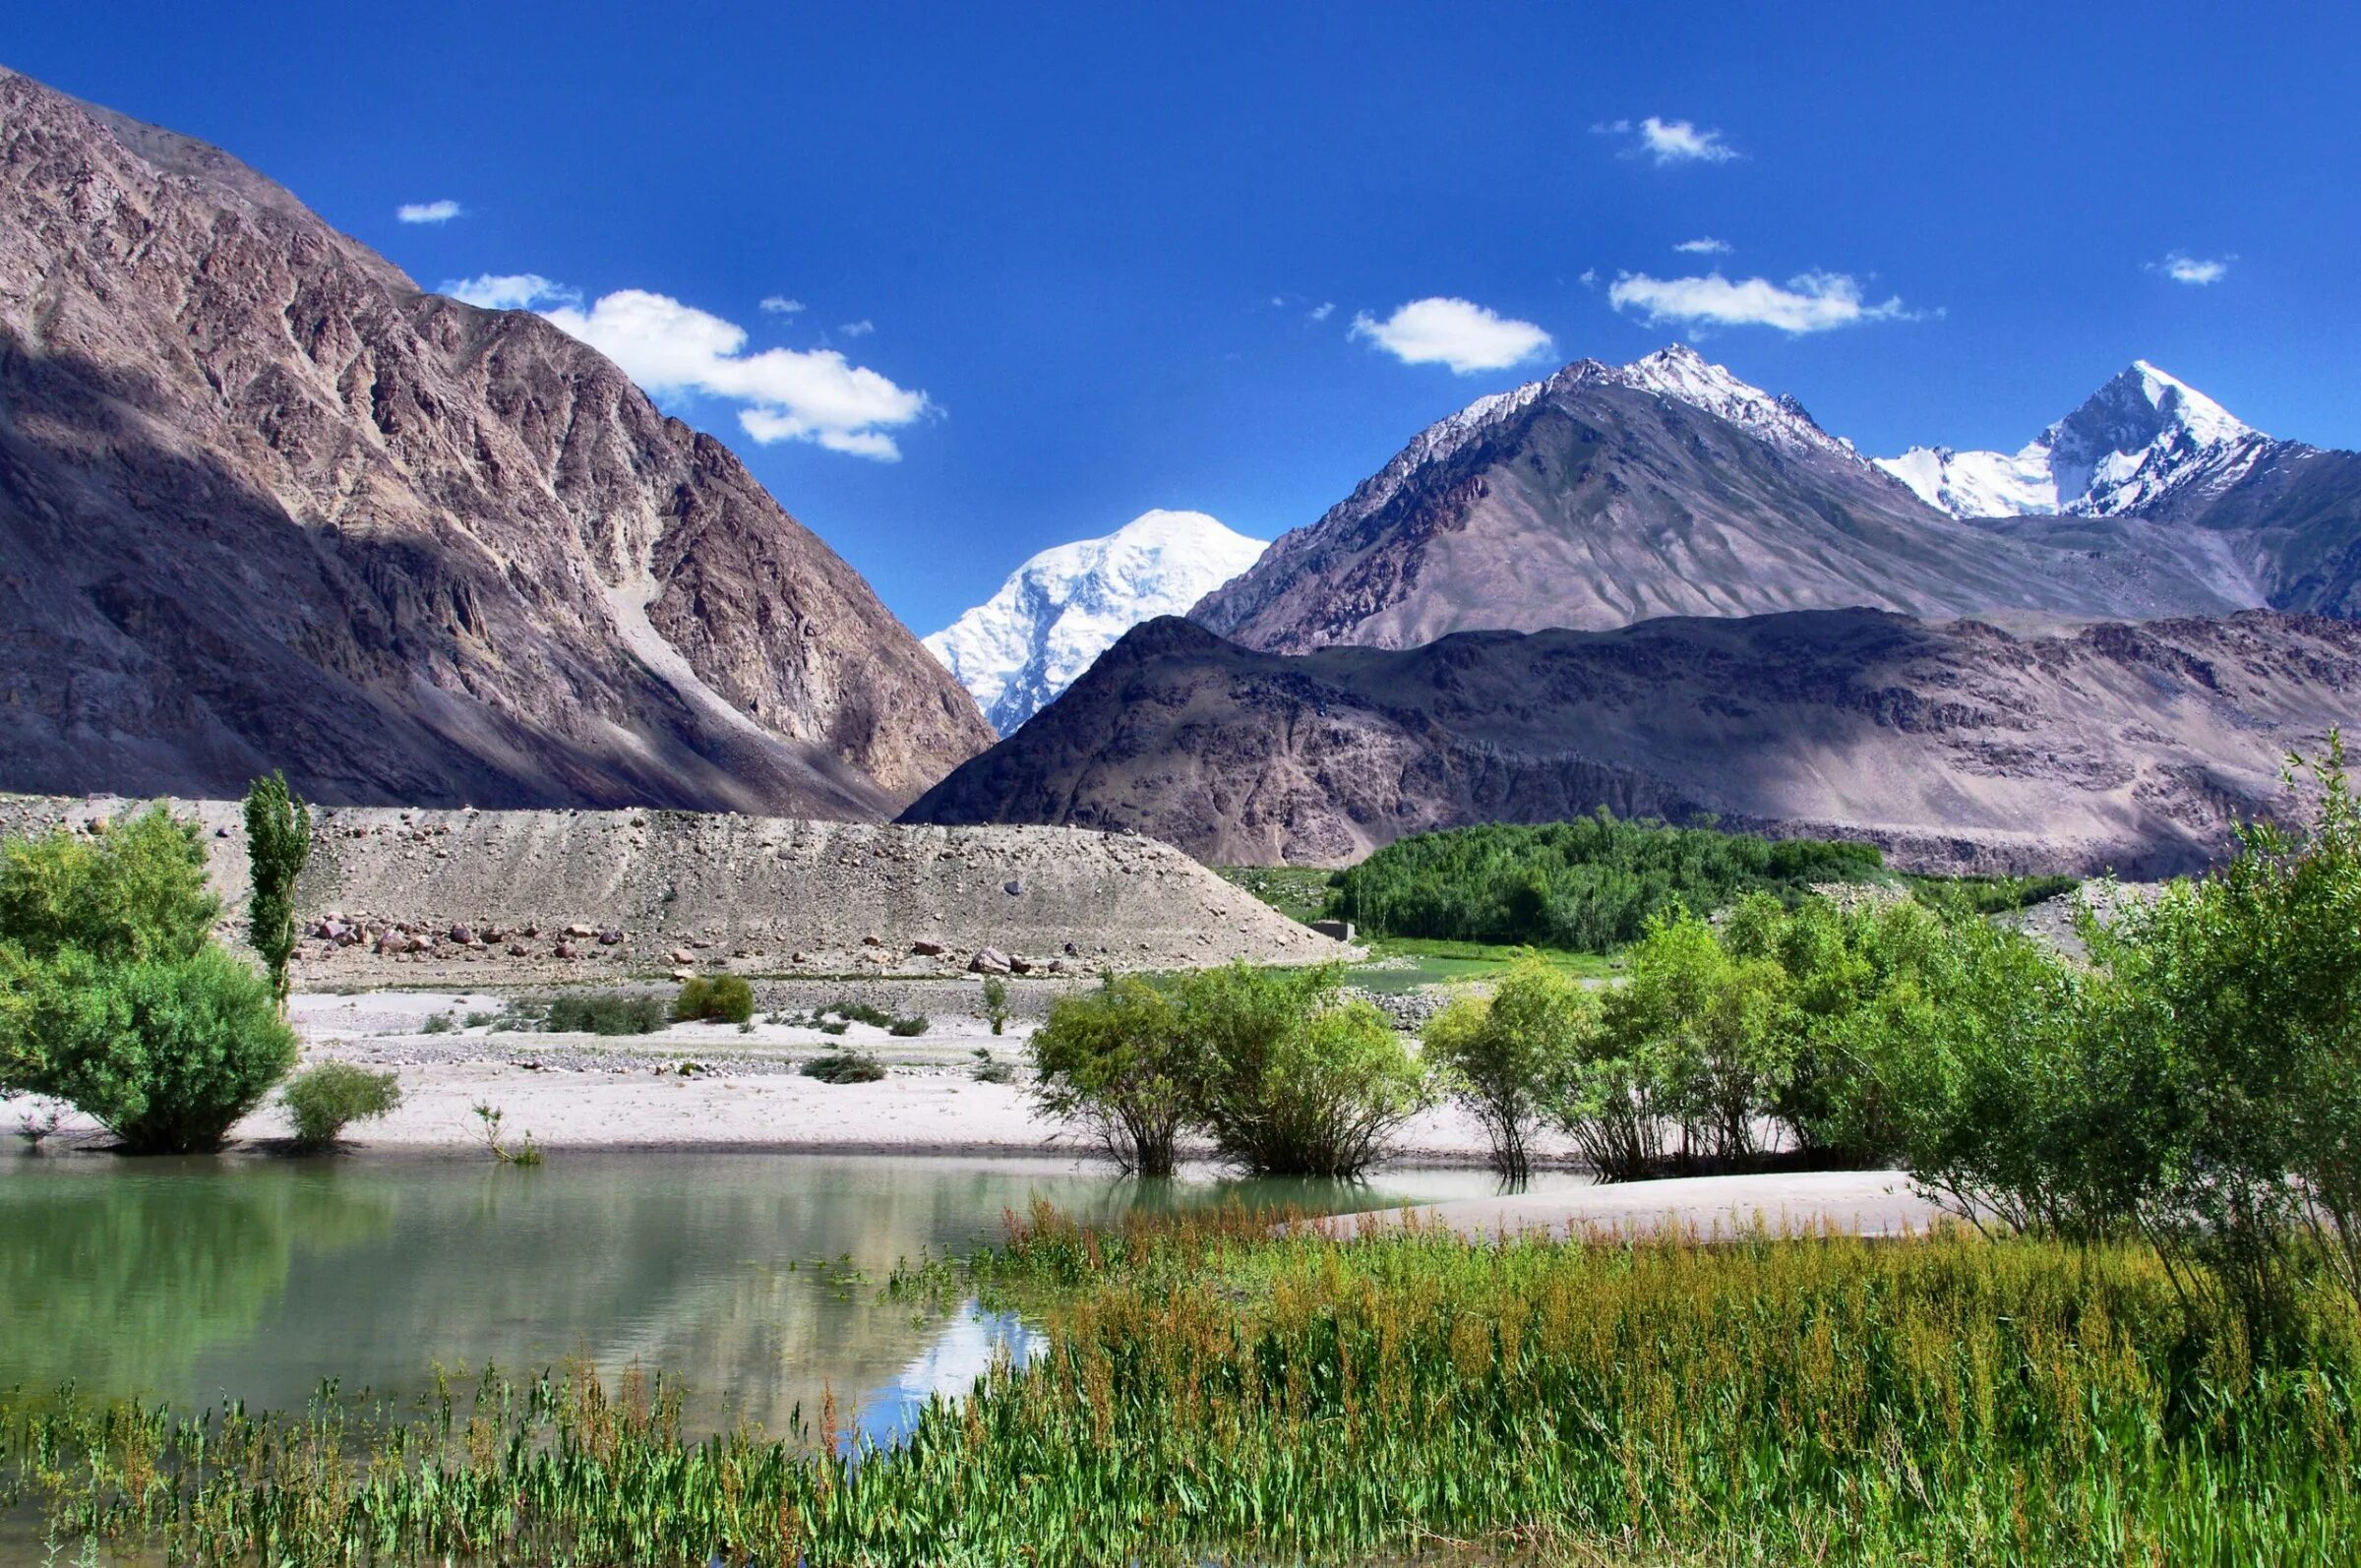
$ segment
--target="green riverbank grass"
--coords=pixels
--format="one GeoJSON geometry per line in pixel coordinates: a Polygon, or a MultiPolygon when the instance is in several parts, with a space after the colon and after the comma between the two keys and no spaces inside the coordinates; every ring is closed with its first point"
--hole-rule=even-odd
{"type": "Polygon", "coordinates": [[[2352,1403],[2360,1360],[2348,1312],[2326,1304],[2298,1357],[2270,1368],[2252,1365],[2231,1333],[2192,1343],[2152,1253],[1949,1235],[1880,1243],[1833,1237],[1488,1247],[1420,1231],[1367,1238],[1270,1235],[1267,1215],[1168,1218],[1094,1234],[1041,1211],[976,1264],[904,1271],[888,1289],[913,1303],[977,1289],[1039,1317],[1052,1348],[1021,1371],[999,1365],[970,1401],[934,1403],[898,1450],[840,1453],[833,1408],[791,1433],[684,1437],[672,1394],[630,1374],[611,1392],[585,1371],[446,1399],[420,1418],[363,1435],[330,1405],[290,1418],[54,1406],[11,1417],[0,1472],[40,1504],[69,1558],[86,1538],[154,1549],[170,1562],[703,1564],[711,1552],[759,1563],[1366,1562],[1433,1552],[1495,1563],[2347,1564],[2361,1551],[2352,1403]]]}

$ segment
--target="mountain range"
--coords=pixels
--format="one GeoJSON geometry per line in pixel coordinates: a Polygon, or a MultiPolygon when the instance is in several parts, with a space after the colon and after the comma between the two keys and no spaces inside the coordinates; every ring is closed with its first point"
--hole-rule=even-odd
{"type": "Polygon", "coordinates": [[[478,309],[432,293],[222,151],[0,72],[0,789],[223,794],[272,766],[321,802],[500,806],[653,805],[873,818],[888,814],[994,738],[967,695],[841,559],[780,509],[723,445],[661,413],[614,363],[534,315],[478,309]]]}
{"type": "Polygon", "coordinates": [[[1060,693],[1126,631],[1147,620],[1184,612],[1207,592],[1249,568],[1268,545],[1241,535],[1204,513],[1157,510],[1145,513],[1110,535],[1053,547],[1026,560],[990,598],[924,641],[975,697],[987,720],[1003,736],[1013,731],[1060,693]]]}
{"type": "Polygon", "coordinates": [[[2205,863],[2238,817],[2277,810],[2283,757],[2361,718],[2361,495],[2353,455],[2270,441],[2151,366],[2137,363],[2010,462],[2047,483],[2054,510],[1991,517],[1954,515],[1993,464],[1864,458],[1789,398],[1772,396],[1677,345],[1621,368],[1586,360],[1439,421],[1312,526],[1291,533],[1180,621],[1134,631],[1019,734],[956,771],[910,810],[917,821],[1046,820],[1148,831],[1217,860],[1345,863],[1401,834],[1482,820],[1548,820],[1596,809],[1875,839],[1908,865],[1955,870],[2167,872],[2205,863]]]}

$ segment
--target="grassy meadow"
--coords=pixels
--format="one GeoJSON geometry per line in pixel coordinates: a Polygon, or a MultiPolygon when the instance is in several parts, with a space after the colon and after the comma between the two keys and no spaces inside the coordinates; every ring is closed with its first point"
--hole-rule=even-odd
{"type": "Polygon", "coordinates": [[[982,1258],[903,1270],[886,1289],[915,1305],[975,1291],[1037,1315],[1053,1347],[1023,1369],[997,1368],[971,1400],[935,1403],[898,1449],[848,1452],[836,1409],[806,1413],[792,1432],[684,1433],[674,1392],[633,1375],[607,1387],[583,1370],[449,1392],[422,1413],[373,1424],[330,1403],[288,1417],[49,1403],[11,1416],[0,1467],[68,1558],[90,1540],[190,1563],[838,1563],[1376,1562],[1981,1564],[2346,1564],[2361,1546],[2352,1407],[2361,1361],[2349,1306],[2322,1297],[2299,1345],[2258,1362],[2231,1322],[2193,1334],[2157,1258],[2144,1248],[1947,1235],[1883,1243],[1834,1237],[1483,1246],[1432,1232],[1347,1238],[1316,1223],[1283,1236],[1241,1211],[1087,1231],[1042,1210],[982,1258]]]}

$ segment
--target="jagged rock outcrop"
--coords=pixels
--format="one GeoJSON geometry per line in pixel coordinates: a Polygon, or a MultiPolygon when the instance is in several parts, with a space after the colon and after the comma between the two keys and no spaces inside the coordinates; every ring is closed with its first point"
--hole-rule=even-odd
{"type": "Polygon", "coordinates": [[[1293,658],[1243,649],[1177,618],[1138,628],[1022,730],[929,791],[904,817],[921,822],[1045,822],[1139,830],[1218,863],[1345,863],[1406,833],[1488,820],[1550,821],[1598,810],[1790,834],[1831,834],[1878,841],[1903,865],[1930,870],[2169,873],[2194,869],[2220,853],[2235,819],[2280,807],[2279,765],[2289,750],[2315,751],[2331,725],[2361,726],[2361,624],[2258,611],[2217,619],[2095,625],[2071,634],[2022,637],[1973,620],[1934,626],[1889,613],[1855,610],[1749,617],[1661,619],[1610,632],[1467,633],[1404,651],[1339,646],[1293,658]]]}
{"type": "Polygon", "coordinates": [[[430,293],[224,152],[0,73],[0,789],[221,794],[272,766],[318,801],[495,806],[645,804],[867,818],[887,814],[993,738],[970,699],[842,560],[781,510],[721,443],[664,415],[606,358],[531,314],[484,311],[430,293]]]}

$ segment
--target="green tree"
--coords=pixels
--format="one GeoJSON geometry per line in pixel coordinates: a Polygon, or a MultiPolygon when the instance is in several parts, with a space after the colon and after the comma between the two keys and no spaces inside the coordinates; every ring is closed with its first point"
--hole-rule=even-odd
{"type": "Polygon", "coordinates": [[[983,980],[982,993],[991,1033],[996,1036],[1002,1035],[1008,1016],[1006,984],[998,976],[989,975],[983,980]]]}
{"type": "Polygon", "coordinates": [[[1487,996],[1459,996],[1427,1021],[1422,1033],[1423,1058],[1441,1075],[1441,1084],[1486,1130],[1494,1170],[1509,1183],[1520,1187],[1531,1178],[1530,1141],[1551,1106],[1562,1104],[1580,1072],[1589,1040],[1597,1030],[1597,1009],[1586,991],[1537,954],[1528,951],[1517,959],[1487,996]]]}
{"type": "Polygon", "coordinates": [[[296,1145],[311,1152],[330,1148],[350,1121],[381,1118],[399,1107],[403,1095],[394,1072],[375,1072],[344,1062],[325,1062],[302,1073],[289,1082],[281,1095],[293,1125],[296,1145]]]}
{"type": "Polygon", "coordinates": [[[1255,1174],[1355,1177],[1382,1156],[1394,1133],[1428,1101],[1425,1077],[1381,1013],[1365,1001],[1341,998],[1342,968],[1259,969],[1241,962],[1185,976],[1177,986],[1181,1034],[1194,1051],[1197,1081],[1195,1116],[1225,1159],[1255,1174]]]}
{"type": "Polygon", "coordinates": [[[288,966],[296,943],[295,885],[310,857],[312,830],[308,808],[290,792],[282,775],[275,771],[252,782],[244,807],[251,886],[249,909],[250,942],[266,963],[275,1006],[283,1015],[289,993],[288,966]]]}
{"type": "Polygon", "coordinates": [[[159,808],[88,842],[65,830],[0,845],[0,1088],[60,1098],[96,1118],[135,1152],[182,1152],[212,1148],[286,1070],[296,1050],[267,982],[210,940],[220,903],[206,887],[204,850],[195,825],[177,821],[159,808]]]}
{"type": "Polygon", "coordinates": [[[1603,1009],[1604,1031],[1622,1043],[1621,1057],[1649,1063],[1656,1108],[1680,1125],[1683,1162],[1701,1157],[1715,1165],[1743,1164],[1761,1152],[1760,1127],[1775,1097],[1786,1088],[1792,1070],[1794,1034],[1786,973],[1774,959],[1736,954],[1705,922],[1683,910],[1656,917],[1632,952],[1629,982],[1609,995],[1603,1009]]]}
{"type": "Polygon", "coordinates": [[[1188,1125],[1196,1089],[1196,1061],[1180,1030],[1180,1012],[1169,995],[1141,977],[1110,976],[1096,991],[1060,997],[1027,1044],[1034,1075],[1033,1097],[1049,1116],[1081,1122],[1120,1170],[1147,1177],[1171,1176],[1176,1170],[1180,1137],[1188,1125]]]}

